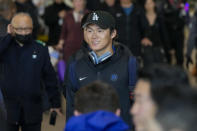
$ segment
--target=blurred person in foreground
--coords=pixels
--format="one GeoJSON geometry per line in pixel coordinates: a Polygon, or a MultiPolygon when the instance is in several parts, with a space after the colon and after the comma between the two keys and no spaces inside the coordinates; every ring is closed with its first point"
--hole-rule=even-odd
{"type": "Polygon", "coordinates": [[[154,64],[156,65],[151,65],[150,67],[146,67],[139,71],[138,77],[139,77],[138,81],[137,82],[136,87],[134,91],[134,103],[130,111],[130,112],[133,116],[133,119],[136,131],[160,131],[160,126],[155,118],[156,114],[158,111],[158,107],[156,103],[153,99],[152,92],[158,88],[163,88],[159,86],[154,86],[157,85],[179,85],[177,84],[184,85],[189,85],[188,78],[186,72],[182,69],[177,67],[173,67],[168,65],[154,64]]]}
{"type": "Polygon", "coordinates": [[[156,86],[152,92],[151,92],[153,100],[156,104],[158,108],[157,109],[156,119],[160,125],[163,131],[196,131],[197,129],[196,120],[197,122],[197,101],[196,103],[197,95],[197,90],[188,86],[176,84],[177,85],[166,85],[160,84],[158,85],[154,85],[152,86],[156,86]]]}
{"type": "Polygon", "coordinates": [[[97,81],[90,84],[84,87],[79,89],[75,96],[75,105],[74,103],[75,108],[74,113],[74,117],[70,118],[66,125],[65,131],[116,131],[128,131],[129,128],[127,124],[125,124],[123,120],[119,117],[120,115],[120,111],[119,98],[117,93],[115,89],[109,85],[97,81]]]}

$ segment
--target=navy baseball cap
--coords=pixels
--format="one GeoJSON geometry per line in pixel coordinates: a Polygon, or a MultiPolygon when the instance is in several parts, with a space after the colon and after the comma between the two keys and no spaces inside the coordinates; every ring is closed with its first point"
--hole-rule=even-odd
{"type": "Polygon", "coordinates": [[[105,11],[94,11],[90,13],[89,12],[88,16],[86,16],[85,20],[83,20],[82,24],[82,28],[86,28],[85,27],[90,24],[95,24],[99,26],[100,28],[104,29],[111,28],[115,28],[115,20],[111,14],[105,11]]]}

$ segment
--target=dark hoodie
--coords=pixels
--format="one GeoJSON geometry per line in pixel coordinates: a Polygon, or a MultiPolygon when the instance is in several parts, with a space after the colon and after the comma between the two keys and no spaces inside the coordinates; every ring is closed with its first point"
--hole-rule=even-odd
{"type": "Polygon", "coordinates": [[[65,95],[67,101],[66,110],[66,117],[67,121],[73,114],[74,106],[73,107],[74,101],[74,95],[80,87],[82,87],[94,81],[99,80],[109,84],[113,86],[117,91],[120,99],[121,115],[121,116],[126,123],[131,125],[130,117],[129,112],[131,104],[130,102],[129,93],[129,77],[128,64],[131,54],[128,48],[121,44],[114,42],[113,44],[115,51],[115,52],[112,57],[111,57],[107,59],[103,62],[99,64],[95,65],[90,59],[89,55],[88,54],[89,50],[86,43],[84,43],[82,48],[73,56],[72,56],[70,60],[67,64],[67,70],[65,76],[64,87],[65,85],[64,92],[64,97],[65,95]],[[73,71],[73,66],[72,66],[75,62],[75,68],[73,71]],[[81,80],[82,77],[86,77],[85,79],[81,80]],[[74,76],[74,81],[73,79],[74,76]]]}
{"type": "Polygon", "coordinates": [[[124,123],[122,119],[114,114],[115,113],[100,110],[100,111],[93,112],[72,117],[68,122],[66,126],[65,131],[125,131],[129,130],[129,129],[128,125],[124,123]]]}

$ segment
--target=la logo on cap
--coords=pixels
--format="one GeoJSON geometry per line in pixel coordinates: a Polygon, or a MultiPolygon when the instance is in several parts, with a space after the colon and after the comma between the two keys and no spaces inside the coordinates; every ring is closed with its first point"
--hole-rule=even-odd
{"type": "Polygon", "coordinates": [[[99,17],[98,16],[94,11],[93,15],[92,20],[97,21],[98,21],[99,17]]]}

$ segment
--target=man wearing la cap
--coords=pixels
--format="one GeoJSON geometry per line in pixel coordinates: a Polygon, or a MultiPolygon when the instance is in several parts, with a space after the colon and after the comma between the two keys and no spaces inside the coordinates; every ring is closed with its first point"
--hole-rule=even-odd
{"type": "MultiPolygon", "coordinates": [[[[134,67],[132,72],[136,72],[136,59],[131,54],[128,48],[119,43],[118,43],[113,40],[116,36],[117,33],[115,27],[115,21],[113,17],[109,13],[102,11],[94,11],[85,16],[82,21],[82,27],[84,35],[84,41],[81,48],[77,53],[73,55],[69,62],[69,64],[65,75],[65,79],[64,84],[65,82],[64,94],[66,98],[67,103],[66,108],[66,113],[67,121],[73,114],[74,104],[74,96],[80,87],[84,86],[94,81],[99,80],[112,85],[117,91],[120,99],[121,117],[129,124],[131,124],[130,120],[129,109],[131,104],[130,101],[129,94],[131,90],[129,88],[129,74],[128,63],[131,56],[134,60],[134,67]]],[[[131,86],[132,90],[135,84],[135,83],[135,81],[132,88],[131,86]]]]}

